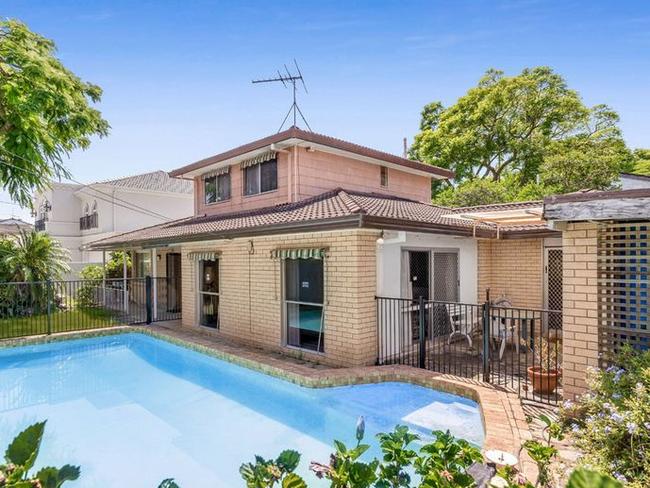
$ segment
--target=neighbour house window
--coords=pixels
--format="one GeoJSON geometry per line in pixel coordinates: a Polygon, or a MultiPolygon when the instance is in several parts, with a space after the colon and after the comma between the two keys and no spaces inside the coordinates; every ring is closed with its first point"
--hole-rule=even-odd
{"type": "Polygon", "coordinates": [[[284,262],[285,290],[285,307],[286,341],[287,345],[320,352],[324,352],[324,282],[323,259],[294,259],[286,258],[284,262]]]}
{"type": "Polygon", "coordinates": [[[152,270],[151,253],[148,251],[136,252],[136,277],[141,278],[152,275],[152,270]]]}
{"type": "Polygon", "coordinates": [[[380,166],[380,185],[383,187],[388,187],[388,168],[384,166],[380,166]]]}
{"type": "Polygon", "coordinates": [[[244,195],[253,195],[270,191],[276,190],[278,185],[277,172],[277,160],[276,158],[244,168],[244,195]]]}
{"type": "Polygon", "coordinates": [[[198,271],[199,277],[198,290],[199,312],[199,323],[203,326],[213,328],[219,328],[219,259],[205,259],[198,261],[198,271]]]}
{"type": "Polygon", "coordinates": [[[88,203],[85,203],[83,210],[84,214],[79,220],[80,230],[87,230],[98,227],[97,202],[98,201],[94,201],[91,209],[88,203]]]}
{"type": "Polygon", "coordinates": [[[206,204],[214,203],[230,199],[231,193],[231,186],[230,173],[225,173],[223,174],[215,175],[204,178],[204,200],[206,204]]]}

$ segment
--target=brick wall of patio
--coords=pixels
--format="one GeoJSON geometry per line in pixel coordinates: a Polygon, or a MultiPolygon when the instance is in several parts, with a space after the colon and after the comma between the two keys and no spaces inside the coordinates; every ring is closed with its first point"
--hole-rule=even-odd
{"type": "Polygon", "coordinates": [[[563,232],[563,358],[563,386],[565,399],[573,399],[586,391],[586,376],[588,367],[597,367],[599,350],[598,311],[597,228],[596,223],[570,223],[563,232]]]}
{"type": "Polygon", "coordinates": [[[197,285],[197,265],[187,257],[189,252],[203,250],[220,251],[220,329],[217,334],[270,349],[280,350],[331,365],[356,366],[373,364],[376,359],[376,307],[374,298],[376,287],[376,242],[380,231],[356,229],[336,231],[222,240],[183,245],[182,249],[183,327],[198,328],[197,285]],[[325,354],[315,354],[283,346],[281,260],[270,259],[271,250],[279,248],[317,248],[328,248],[328,255],[325,261],[325,354]],[[255,251],[248,253],[251,240],[255,251]]]}
{"type": "Polygon", "coordinates": [[[543,239],[522,239],[480,240],[478,244],[478,299],[481,304],[485,299],[485,289],[490,288],[490,297],[494,300],[504,296],[510,300],[514,306],[528,308],[542,308],[543,304],[543,239]]]}

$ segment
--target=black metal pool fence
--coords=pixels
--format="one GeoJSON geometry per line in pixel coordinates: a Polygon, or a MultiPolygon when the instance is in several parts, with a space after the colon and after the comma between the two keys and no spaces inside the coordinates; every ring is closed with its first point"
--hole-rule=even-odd
{"type": "Polygon", "coordinates": [[[181,315],[179,296],[180,290],[176,290],[174,281],[164,277],[144,277],[140,278],[129,278],[26,282],[8,282],[0,283],[0,338],[6,338],[90,329],[120,325],[144,324],[159,321],[180,319],[181,315]]]}
{"type": "Polygon", "coordinates": [[[546,403],[557,404],[561,397],[562,311],[504,306],[497,306],[490,302],[476,304],[405,298],[377,297],[378,356],[377,364],[403,364],[491,383],[517,393],[523,398],[546,403]]]}

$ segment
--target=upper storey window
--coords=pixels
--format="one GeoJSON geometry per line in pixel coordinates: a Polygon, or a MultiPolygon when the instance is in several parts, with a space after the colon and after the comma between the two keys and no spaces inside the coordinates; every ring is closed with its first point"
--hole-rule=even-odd
{"type": "Polygon", "coordinates": [[[244,186],[243,190],[244,195],[253,195],[276,190],[278,186],[277,167],[277,157],[275,153],[267,153],[255,158],[242,162],[241,166],[244,173],[244,186]]]}
{"type": "Polygon", "coordinates": [[[231,195],[231,183],[229,169],[228,167],[216,173],[211,173],[203,177],[204,195],[204,199],[206,204],[214,203],[230,199],[231,195]]]}
{"type": "Polygon", "coordinates": [[[383,187],[388,187],[389,182],[388,175],[388,168],[384,166],[380,166],[380,185],[383,187]]]}

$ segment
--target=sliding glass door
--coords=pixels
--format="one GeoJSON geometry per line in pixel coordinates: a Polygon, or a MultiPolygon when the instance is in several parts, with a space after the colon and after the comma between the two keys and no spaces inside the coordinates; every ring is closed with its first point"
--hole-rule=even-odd
{"type": "Polygon", "coordinates": [[[284,301],[285,307],[286,339],[287,345],[324,353],[324,317],[323,313],[324,293],[323,259],[284,259],[285,293],[284,301]]]}

